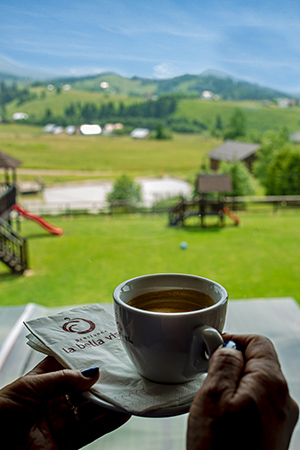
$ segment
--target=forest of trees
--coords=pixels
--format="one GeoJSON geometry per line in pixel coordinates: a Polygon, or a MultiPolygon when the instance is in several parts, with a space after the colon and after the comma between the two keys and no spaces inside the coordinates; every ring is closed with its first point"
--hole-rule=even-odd
{"type": "Polygon", "coordinates": [[[149,100],[142,102],[137,102],[130,105],[126,105],[122,102],[116,103],[111,101],[98,105],[94,103],[72,103],[65,109],[64,114],[66,120],[75,123],[102,121],[117,121],[119,118],[123,123],[128,118],[147,118],[164,119],[176,111],[176,98],[171,96],[162,96],[155,101],[149,100]]]}
{"type": "Polygon", "coordinates": [[[117,103],[112,101],[98,103],[92,102],[71,102],[64,110],[63,115],[56,115],[50,108],[46,108],[44,114],[38,117],[33,115],[28,119],[28,123],[40,125],[45,125],[50,122],[54,123],[61,126],[73,125],[77,126],[83,123],[100,123],[121,122],[125,127],[132,128],[138,127],[145,128],[152,130],[156,130],[158,122],[176,132],[181,132],[196,133],[203,132],[207,127],[204,123],[195,119],[182,118],[176,119],[172,117],[176,110],[178,101],[178,96],[164,95],[154,100],[151,99],[137,102],[127,105],[121,101],[117,103]]]}
{"type": "Polygon", "coordinates": [[[31,92],[30,89],[25,87],[21,88],[15,83],[8,85],[2,81],[0,84],[0,107],[3,111],[8,103],[14,100],[17,100],[17,104],[20,105],[25,102],[37,98],[36,94],[31,92]]]}

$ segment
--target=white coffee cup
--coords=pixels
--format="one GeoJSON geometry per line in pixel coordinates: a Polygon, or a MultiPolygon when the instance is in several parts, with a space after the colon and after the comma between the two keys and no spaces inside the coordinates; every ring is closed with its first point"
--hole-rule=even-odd
{"type": "Polygon", "coordinates": [[[182,383],[194,379],[199,374],[207,371],[209,358],[215,350],[223,344],[223,340],[220,334],[224,326],[227,308],[228,294],[224,287],[214,281],[194,275],[172,273],[170,274],[153,274],[133,278],[123,282],[115,289],[113,294],[116,323],[124,347],[128,355],[140,374],[150,380],[162,383],[182,383]],[[142,294],[173,289],[191,289],[209,295],[213,301],[211,306],[187,312],[155,312],[141,309],[127,304],[134,298],[142,294]]]}

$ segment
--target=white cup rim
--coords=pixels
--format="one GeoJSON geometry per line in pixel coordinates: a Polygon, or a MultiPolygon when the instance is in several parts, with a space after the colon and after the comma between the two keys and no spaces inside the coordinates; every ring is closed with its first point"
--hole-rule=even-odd
{"type": "Polygon", "coordinates": [[[139,314],[159,316],[174,317],[185,315],[195,315],[204,314],[208,311],[218,308],[228,300],[228,294],[226,289],[220,284],[213,280],[207,278],[192,274],[176,273],[153,273],[139,276],[128,279],[123,282],[116,287],[113,293],[113,297],[114,301],[122,307],[129,310],[129,311],[133,311],[139,314]],[[164,276],[185,277],[189,278],[200,279],[208,282],[212,284],[218,288],[222,292],[222,296],[220,300],[215,303],[211,306],[201,309],[193,311],[180,312],[174,313],[169,313],[149,311],[139,309],[130,305],[124,301],[120,297],[120,293],[122,289],[125,285],[138,279],[157,277],[162,277],[164,276]]]}

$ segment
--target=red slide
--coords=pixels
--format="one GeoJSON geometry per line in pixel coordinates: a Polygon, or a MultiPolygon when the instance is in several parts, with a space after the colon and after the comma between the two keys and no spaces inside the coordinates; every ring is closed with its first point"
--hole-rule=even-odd
{"type": "Polygon", "coordinates": [[[240,221],[239,217],[234,214],[228,207],[224,207],[223,209],[224,213],[234,221],[235,225],[238,225],[240,221]]]}
{"type": "Polygon", "coordinates": [[[46,229],[49,233],[56,235],[62,235],[63,233],[63,229],[59,227],[57,227],[49,223],[48,221],[41,217],[31,213],[23,209],[17,205],[13,205],[12,209],[18,211],[18,213],[22,215],[28,219],[32,220],[36,222],[46,229]]]}

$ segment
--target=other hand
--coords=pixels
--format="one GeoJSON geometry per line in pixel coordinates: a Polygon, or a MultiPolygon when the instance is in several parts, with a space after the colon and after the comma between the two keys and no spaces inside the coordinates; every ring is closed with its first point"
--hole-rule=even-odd
{"type": "Polygon", "coordinates": [[[100,370],[96,368],[84,371],[64,369],[54,358],[47,357],[29,373],[0,390],[1,447],[9,449],[52,450],[60,449],[69,450],[79,449],[101,436],[117,428],[127,421],[130,416],[121,413],[117,413],[101,407],[87,400],[80,393],[87,390],[98,380],[100,370]]]}
{"type": "Polygon", "coordinates": [[[224,334],[224,341],[233,340],[241,351],[229,348],[218,349],[213,355],[210,361],[207,378],[198,392],[191,407],[188,423],[187,444],[187,450],[213,450],[223,448],[250,450],[284,450],[288,449],[291,437],[298,418],[299,408],[289,394],[288,387],[280,367],[276,352],[271,341],[264,337],[255,335],[234,335],[224,334]]]}

